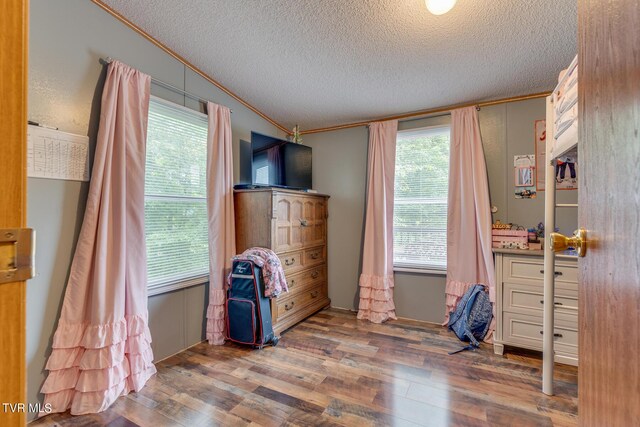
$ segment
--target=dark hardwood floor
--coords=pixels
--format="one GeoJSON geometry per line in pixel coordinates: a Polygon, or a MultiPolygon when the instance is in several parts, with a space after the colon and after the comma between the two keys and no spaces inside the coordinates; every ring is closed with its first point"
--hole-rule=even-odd
{"type": "Polygon", "coordinates": [[[94,415],[73,417],[68,414],[52,414],[30,425],[89,426],[248,426],[448,426],[515,425],[520,426],[575,425],[577,418],[577,369],[560,364],[556,370],[556,396],[550,397],[541,393],[541,362],[538,354],[495,356],[490,345],[483,344],[481,350],[450,356],[446,353],[461,346],[455,336],[439,326],[404,320],[393,321],[380,325],[356,320],[354,313],[328,310],[319,313],[284,333],[278,347],[253,350],[231,344],[212,346],[202,343],[157,364],[158,372],[141,392],[122,397],[107,411],[94,415]]]}

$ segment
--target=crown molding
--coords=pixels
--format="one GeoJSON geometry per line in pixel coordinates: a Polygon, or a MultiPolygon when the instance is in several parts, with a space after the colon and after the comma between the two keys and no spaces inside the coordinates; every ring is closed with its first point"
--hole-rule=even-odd
{"type": "Polygon", "coordinates": [[[426,117],[432,115],[466,107],[475,106],[479,108],[506,103],[546,97],[552,93],[550,92],[537,93],[506,98],[491,101],[467,103],[435,108],[391,116],[382,117],[370,120],[356,122],[302,131],[299,133],[302,135],[312,134],[365,126],[372,122],[394,120],[400,120],[412,118],[426,117]]]}
{"type": "Polygon", "coordinates": [[[291,131],[253,106],[209,75],[188,61],[183,57],[164,44],[153,37],[141,28],[100,0],[90,0],[95,4],[149,41],[193,71],[253,112],[279,129],[287,134],[291,134],[291,131]]]}

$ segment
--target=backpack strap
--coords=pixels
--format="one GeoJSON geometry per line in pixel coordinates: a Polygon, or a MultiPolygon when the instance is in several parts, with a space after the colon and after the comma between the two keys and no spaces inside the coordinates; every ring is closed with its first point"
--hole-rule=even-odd
{"type": "Polygon", "coordinates": [[[451,355],[459,353],[463,351],[469,350],[474,351],[477,347],[472,344],[467,346],[466,346],[454,351],[450,352],[448,352],[448,355],[451,355]]]}

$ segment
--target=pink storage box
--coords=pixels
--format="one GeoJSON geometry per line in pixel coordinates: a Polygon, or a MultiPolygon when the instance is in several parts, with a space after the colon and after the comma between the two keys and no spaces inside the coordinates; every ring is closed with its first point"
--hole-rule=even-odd
{"type": "Polygon", "coordinates": [[[528,231],[524,230],[500,229],[492,229],[492,248],[497,248],[528,249],[529,246],[528,241],[528,231]]]}
{"type": "Polygon", "coordinates": [[[496,241],[492,242],[492,246],[493,248],[514,249],[529,249],[529,243],[527,242],[503,242],[505,241],[495,242],[496,241]]]}
{"type": "Polygon", "coordinates": [[[528,241],[528,237],[523,237],[517,236],[519,237],[503,236],[493,236],[492,239],[493,242],[516,242],[527,243],[528,241]]]}
{"type": "Polygon", "coordinates": [[[526,230],[521,230],[501,229],[493,229],[492,231],[492,235],[495,236],[501,236],[522,237],[528,237],[528,231],[526,230]]]}

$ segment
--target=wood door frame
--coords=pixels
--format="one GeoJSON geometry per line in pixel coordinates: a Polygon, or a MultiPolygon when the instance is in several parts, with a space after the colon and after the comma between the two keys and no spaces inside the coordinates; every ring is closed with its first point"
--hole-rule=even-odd
{"type": "MultiPolygon", "coordinates": [[[[0,72],[0,92],[2,96],[0,100],[0,133],[3,139],[0,151],[0,164],[2,168],[0,179],[2,186],[0,193],[0,228],[23,228],[26,224],[26,158],[28,35],[28,0],[5,0],[0,18],[0,63],[2,68],[0,72]]],[[[26,282],[0,284],[0,349],[0,394],[2,403],[21,404],[26,406],[10,408],[0,405],[0,423],[4,426],[25,425],[27,408],[26,392],[26,282]]]]}
{"type": "Polygon", "coordinates": [[[640,299],[640,224],[636,217],[640,207],[638,195],[640,140],[638,124],[640,120],[640,51],[640,10],[638,0],[578,0],[579,79],[578,94],[581,177],[579,183],[579,226],[587,229],[587,254],[580,259],[579,314],[579,367],[578,384],[579,426],[620,426],[637,425],[640,418],[640,356],[637,351],[640,346],[640,313],[637,306],[640,299]]]}

